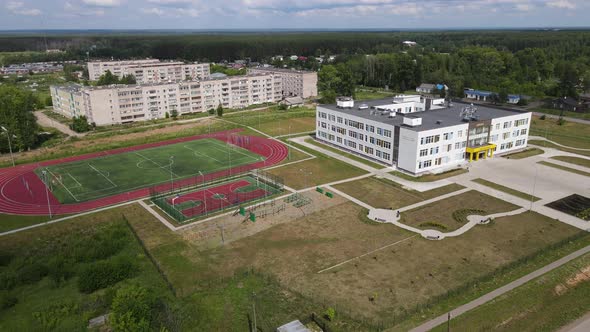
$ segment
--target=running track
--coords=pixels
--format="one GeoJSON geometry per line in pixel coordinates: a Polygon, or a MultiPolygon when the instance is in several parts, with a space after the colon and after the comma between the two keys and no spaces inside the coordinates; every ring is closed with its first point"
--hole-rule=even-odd
{"type": "MultiPolygon", "coordinates": [[[[188,137],[94,153],[31,164],[21,165],[14,167],[0,169],[0,213],[22,215],[49,215],[45,185],[34,172],[35,168],[88,159],[113,154],[117,154],[205,138],[214,138],[226,142],[232,141],[232,134],[239,133],[241,129],[232,130],[188,137]],[[29,190],[24,184],[28,182],[29,190]]],[[[277,164],[286,158],[288,154],[288,148],[278,141],[256,136],[249,136],[250,143],[248,147],[243,147],[254,153],[263,156],[266,160],[204,175],[205,181],[223,177],[242,172],[277,164]]],[[[52,213],[58,215],[79,213],[131,200],[143,198],[149,196],[149,187],[90,201],[71,204],[61,204],[49,191],[49,199],[52,213]]],[[[175,181],[175,185],[182,185],[191,182],[191,178],[175,181]]],[[[171,186],[167,183],[158,186],[157,190],[165,190],[171,186]]]]}

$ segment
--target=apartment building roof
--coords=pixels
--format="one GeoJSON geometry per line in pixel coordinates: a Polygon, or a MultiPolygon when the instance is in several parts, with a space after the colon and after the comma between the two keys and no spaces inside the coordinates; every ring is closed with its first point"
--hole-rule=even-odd
{"type": "MultiPolygon", "coordinates": [[[[355,101],[355,106],[351,108],[340,108],[335,104],[320,105],[320,107],[345,114],[356,116],[365,119],[375,121],[393,126],[400,126],[415,131],[424,131],[453,126],[466,123],[461,114],[464,109],[474,106],[466,103],[452,103],[449,107],[440,109],[409,113],[404,115],[398,113],[391,117],[391,111],[387,110],[380,110],[378,106],[382,106],[394,104],[392,99],[380,99],[376,100],[355,101]],[[404,125],[404,117],[421,118],[421,125],[413,126],[404,125]]],[[[511,111],[487,107],[478,106],[473,107],[476,109],[474,116],[480,121],[520,114],[522,112],[511,111]]]]}

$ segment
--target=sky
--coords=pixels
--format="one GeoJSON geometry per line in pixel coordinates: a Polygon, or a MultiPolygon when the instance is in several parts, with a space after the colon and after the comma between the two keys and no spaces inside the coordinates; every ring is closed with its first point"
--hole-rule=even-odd
{"type": "Polygon", "coordinates": [[[298,0],[76,0],[0,0],[0,30],[47,29],[315,29],[397,29],[492,28],[528,27],[577,27],[590,26],[590,0],[298,0]]]}

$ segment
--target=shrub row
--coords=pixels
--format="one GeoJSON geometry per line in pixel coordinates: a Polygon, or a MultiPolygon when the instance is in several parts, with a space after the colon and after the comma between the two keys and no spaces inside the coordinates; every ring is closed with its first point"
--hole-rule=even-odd
{"type": "Polygon", "coordinates": [[[484,216],[487,215],[487,212],[483,210],[477,209],[461,209],[453,212],[452,216],[454,220],[462,224],[466,223],[468,222],[467,217],[470,215],[480,215],[484,216]]]}
{"type": "Polygon", "coordinates": [[[138,272],[138,268],[128,257],[122,256],[106,261],[101,261],[84,266],[79,272],[78,287],[79,291],[83,293],[91,293],[97,290],[111,286],[122,280],[132,277],[138,272]]]}

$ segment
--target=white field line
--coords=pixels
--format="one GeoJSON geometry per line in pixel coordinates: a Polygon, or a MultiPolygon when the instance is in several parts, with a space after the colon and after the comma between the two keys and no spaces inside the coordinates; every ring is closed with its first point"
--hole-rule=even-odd
{"type": "Polygon", "coordinates": [[[67,186],[65,186],[61,180],[48,168],[45,169],[62,185],[63,188],[73,197],[75,201],[79,202],[79,201],[75,195],[69,190],[67,186]]]}
{"type": "Polygon", "coordinates": [[[79,181],[78,182],[76,178],[71,175],[72,174],[68,172],[67,175],[73,180],[77,183],[77,186],[71,187],[73,188],[77,188],[82,187],[81,183],[79,181]]]}
{"type": "MultiPolygon", "coordinates": [[[[158,167],[164,171],[164,169],[171,165],[163,166],[148,157],[146,157],[139,153],[137,152],[133,152],[137,155],[138,155],[143,158],[153,163],[158,166],[158,167]]],[[[175,177],[180,178],[180,176],[175,173],[171,171],[170,171],[175,177]]]]}
{"type": "Polygon", "coordinates": [[[111,188],[119,187],[111,180],[99,170],[89,163],[86,164],[95,171],[102,176],[109,182],[114,186],[111,188]]]}
{"type": "Polygon", "coordinates": [[[221,161],[213,157],[197,151],[186,145],[183,146],[183,147],[191,151],[196,155],[201,156],[203,157],[212,159],[220,163],[222,163],[221,161]]]}
{"type": "Polygon", "coordinates": [[[283,164],[277,165],[271,167],[267,167],[264,169],[269,170],[286,166],[302,162],[310,160],[317,158],[318,157],[312,156],[314,157],[309,157],[304,159],[298,160],[291,162],[283,164]]]}
{"type": "Polygon", "coordinates": [[[359,259],[365,256],[369,255],[373,253],[403,242],[415,237],[419,235],[417,234],[411,236],[395,242],[376,249],[366,253],[350,259],[324,269],[317,272],[317,274],[319,274],[332,269],[340,266],[350,262],[354,260],[359,259]]]}
{"type": "Polygon", "coordinates": [[[230,151],[234,151],[245,156],[251,160],[260,161],[261,159],[248,155],[239,150],[242,149],[242,148],[236,145],[232,144],[228,142],[228,143],[224,145],[223,143],[219,142],[215,142],[216,145],[221,146],[222,146],[223,144],[224,148],[228,148],[227,145],[231,146],[229,147],[230,151]]]}

